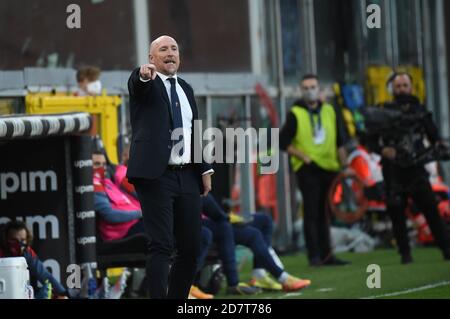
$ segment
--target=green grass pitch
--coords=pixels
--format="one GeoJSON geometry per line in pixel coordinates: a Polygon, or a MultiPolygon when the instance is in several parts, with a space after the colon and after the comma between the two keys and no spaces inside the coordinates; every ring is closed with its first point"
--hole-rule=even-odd
{"type": "MultiPolygon", "coordinates": [[[[414,263],[406,265],[400,264],[400,257],[394,249],[384,250],[378,250],[368,253],[343,253],[338,255],[341,259],[349,260],[353,264],[339,267],[326,267],[312,268],[308,266],[305,254],[301,253],[281,258],[288,272],[298,277],[312,279],[312,286],[295,293],[275,292],[264,292],[250,298],[253,299],[259,298],[274,299],[315,299],[330,298],[334,299],[363,298],[373,297],[378,298],[395,298],[408,299],[429,298],[450,299],[450,261],[444,261],[440,251],[435,248],[415,248],[413,252],[414,263]],[[366,282],[368,277],[371,273],[366,272],[369,264],[378,264],[381,268],[381,288],[368,289],[366,282]]],[[[251,261],[247,261],[240,272],[240,282],[247,282],[251,277],[251,261]]],[[[226,296],[223,289],[215,298],[240,298],[249,299],[250,296],[226,296]]]]}

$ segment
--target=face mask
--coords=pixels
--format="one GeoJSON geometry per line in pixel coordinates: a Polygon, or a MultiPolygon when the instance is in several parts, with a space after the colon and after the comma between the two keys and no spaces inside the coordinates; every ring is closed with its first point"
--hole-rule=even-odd
{"type": "Polygon", "coordinates": [[[413,105],[419,103],[419,102],[415,96],[411,94],[397,94],[399,95],[395,95],[395,100],[398,105],[399,105],[402,111],[408,111],[411,105],[413,105]]]}
{"type": "Polygon", "coordinates": [[[319,98],[319,89],[317,88],[313,88],[315,89],[311,89],[305,90],[303,92],[303,98],[308,102],[314,102],[318,100],[319,98]]]}
{"type": "Polygon", "coordinates": [[[19,241],[15,240],[9,242],[9,249],[12,256],[21,256],[25,250],[27,246],[26,242],[24,241],[19,241]]]}
{"type": "Polygon", "coordinates": [[[102,90],[102,85],[100,80],[96,80],[96,81],[88,83],[87,88],[86,88],[89,93],[95,95],[100,95],[102,90]]]}
{"type": "Polygon", "coordinates": [[[397,94],[399,95],[395,95],[395,100],[399,103],[401,104],[406,103],[410,103],[415,102],[415,97],[413,95],[409,94],[397,94]]]}
{"type": "Polygon", "coordinates": [[[105,177],[105,169],[104,167],[101,167],[94,169],[94,177],[98,179],[103,180],[105,177]]]}
{"type": "Polygon", "coordinates": [[[104,186],[105,172],[105,168],[103,167],[98,168],[94,169],[93,174],[93,179],[94,191],[97,192],[103,192],[105,191],[104,186]]]}

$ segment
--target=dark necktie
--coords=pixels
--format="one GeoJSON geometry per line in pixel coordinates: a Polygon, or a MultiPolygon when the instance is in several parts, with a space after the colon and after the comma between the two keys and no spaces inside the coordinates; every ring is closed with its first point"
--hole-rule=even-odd
{"type": "MultiPolygon", "coordinates": [[[[178,128],[183,128],[181,106],[178,95],[176,91],[176,79],[174,78],[168,78],[169,81],[171,85],[170,91],[171,99],[171,105],[173,117],[173,128],[174,130],[178,128]]],[[[182,141],[183,141],[183,136],[179,136],[181,137],[177,140],[172,141],[176,144],[182,141]]],[[[184,152],[184,144],[183,146],[180,150],[179,155],[182,156],[184,152]]]]}

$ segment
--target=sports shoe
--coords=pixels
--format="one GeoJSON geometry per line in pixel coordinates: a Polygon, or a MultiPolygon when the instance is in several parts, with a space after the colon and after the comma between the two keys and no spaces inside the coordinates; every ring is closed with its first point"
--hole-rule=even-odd
{"type": "Polygon", "coordinates": [[[264,277],[260,278],[252,278],[250,282],[251,286],[260,288],[264,290],[279,291],[283,290],[282,289],[282,285],[273,279],[267,274],[264,277]]]}
{"type": "Polygon", "coordinates": [[[229,215],[229,220],[231,224],[240,224],[244,223],[245,220],[244,219],[242,216],[237,214],[233,212],[232,211],[229,215]]]}
{"type": "Polygon", "coordinates": [[[194,286],[191,286],[189,294],[189,297],[194,297],[191,299],[213,299],[214,297],[214,295],[205,293],[196,286],[192,285],[194,286]]]}
{"type": "Polygon", "coordinates": [[[262,291],[260,288],[256,287],[249,286],[249,285],[244,283],[240,283],[236,286],[228,287],[227,290],[227,294],[236,295],[252,295],[260,293],[262,291]]]}
{"type": "Polygon", "coordinates": [[[305,288],[311,284],[311,281],[306,279],[302,279],[289,275],[287,279],[282,286],[284,291],[286,291],[286,292],[299,290],[305,288]]]}
{"type": "Polygon", "coordinates": [[[325,266],[344,266],[350,264],[351,264],[351,262],[343,260],[340,259],[334,256],[332,256],[328,258],[323,262],[324,267],[325,266]]]}
{"type": "Polygon", "coordinates": [[[413,263],[413,260],[411,254],[404,254],[402,255],[401,256],[401,264],[408,264],[413,263]]]}
{"type": "Polygon", "coordinates": [[[312,267],[317,267],[322,266],[322,262],[320,258],[316,257],[314,257],[309,260],[309,265],[312,267]]]}

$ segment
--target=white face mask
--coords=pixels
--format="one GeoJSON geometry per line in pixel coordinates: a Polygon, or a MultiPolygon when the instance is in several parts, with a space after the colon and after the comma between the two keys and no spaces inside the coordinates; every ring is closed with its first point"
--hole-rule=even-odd
{"type": "Polygon", "coordinates": [[[314,102],[318,100],[319,98],[319,88],[315,87],[317,88],[305,90],[303,92],[303,98],[308,102],[314,102]]]}
{"type": "Polygon", "coordinates": [[[87,86],[87,92],[93,95],[100,95],[102,90],[102,85],[100,80],[96,80],[96,81],[88,83],[87,86]]]}

